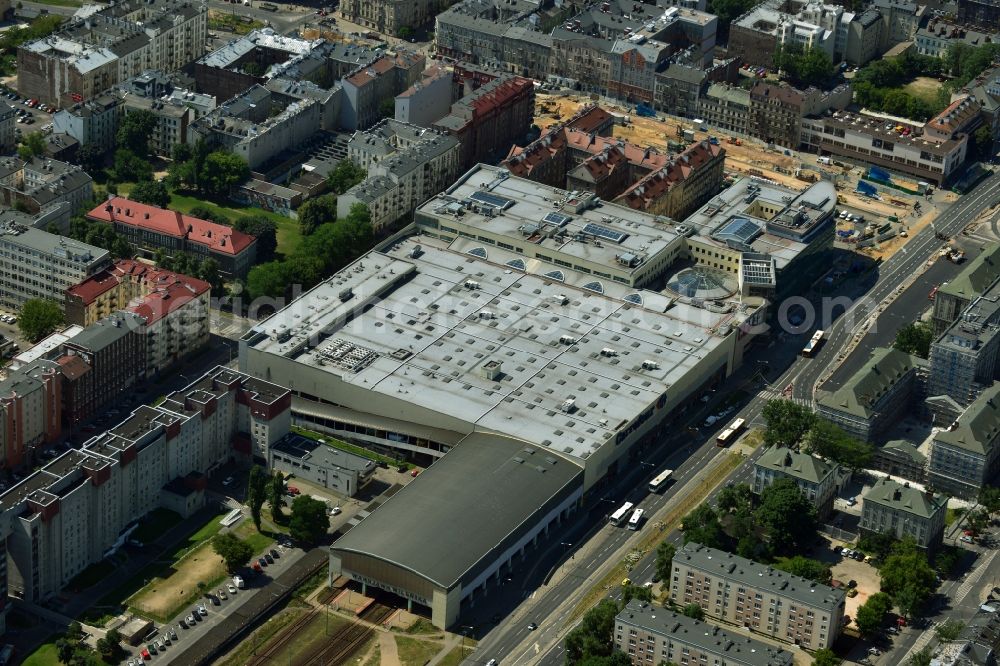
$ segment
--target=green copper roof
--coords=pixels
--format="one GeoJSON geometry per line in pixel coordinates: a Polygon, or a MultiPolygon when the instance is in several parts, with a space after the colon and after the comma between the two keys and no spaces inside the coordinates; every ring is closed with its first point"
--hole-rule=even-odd
{"type": "Polygon", "coordinates": [[[944,495],[930,493],[909,485],[908,483],[902,484],[888,478],[884,477],[875,484],[864,497],[864,503],[872,502],[885,506],[897,509],[902,509],[911,514],[925,518],[929,518],[939,511],[944,509],[947,503],[947,499],[944,495]]]}
{"type": "Polygon", "coordinates": [[[795,478],[818,484],[835,470],[835,466],[809,454],[801,453],[785,447],[772,447],[761,455],[755,464],[760,467],[774,470],[795,478]]]}
{"type": "Polygon", "coordinates": [[[846,412],[864,418],[871,417],[873,407],[881,397],[908,373],[916,367],[926,363],[924,360],[893,348],[877,348],[867,363],[860,369],[840,388],[819,398],[818,403],[823,406],[836,411],[846,412]]]}
{"type": "Polygon", "coordinates": [[[957,276],[946,284],[940,285],[939,292],[969,300],[986,291],[1000,276],[1000,243],[988,245],[986,250],[969,263],[957,276]]]}
{"type": "Polygon", "coordinates": [[[1000,433],[1000,383],[994,383],[991,387],[987,388],[958,418],[952,429],[939,432],[934,439],[978,454],[986,455],[1000,433]]]}

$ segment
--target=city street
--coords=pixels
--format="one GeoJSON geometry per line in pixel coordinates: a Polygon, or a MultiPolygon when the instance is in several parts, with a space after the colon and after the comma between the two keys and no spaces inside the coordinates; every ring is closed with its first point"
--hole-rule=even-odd
{"type": "MultiPolygon", "coordinates": [[[[607,557],[638,534],[604,525],[594,530],[594,535],[584,546],[578,546],[573,574],[536,589],[528,588],[524,591],[525,599],[517,609],[483,637],[476,653],[464,662],[485,664],[491,658],[502,658],[505,664],[539,663],[554,666],[562,661],[562,640],[571,628],[563,621],[600,576],[593,573],[618,562],[607,557]],[[527,622],[539,622],[538,630],[529,632],[527,622]]],[[[992,175],[972,192],[959,200],[939,217],[934,228],[929,227],[912,237],[905,248],[881,264],[877,280],[863,301],[856,301],[847,311],[850,317],[841,315],[827,330],[827,342],[813,359],[797,357],[772,385],[780,389],[792,383],[794,398],[811,403],[813,387],[825,371],[834,364],[852,338],[858,325],[897,290],[909,278],[920,273],[942,244],[935,236],[935,229],[950,236],[958,233],[996,199],[995,189],[1000,181],[996,175],[992,175]]],[[[661,497],[652,496],[643,501],[651,516],[674,497],[684,492],[697,470],[703,469],[705,461],[717,449],[711,436],[691,445],[695,450],[683,463],[676,465],[678,481],[661,497]]],[[[644,483],[636,484],[637,470],[643,470],[642,482],[655,472],[637,465],[631,474],[619,482],[618,488],[631,488],[631,493],[624,491],[616,500],[645,495],[644,483]]],[[[759,422],[760,413],[767,400],[776,396],[763,390],[736,414],[751,423],[759,422]]],[[[633,570],[632,579],[644,581],[651,575],[654,555],[649,553],[633,570]]],[[[730,480],[743,483],[748,479],[759,450],[731,474],[730,480]]],[[[922,294],[923,302],[909,294],[901,301],[919,306],[913,317],[926,307],[926,292],[919,283],[911,289],[922,294]]],[[[866,359],[871,349],[861,345],[851,356],[866,359]]],[[[573,523],[562,536],[566,542],[573,543],[573,530],[581,527],[573,523]]],[[[753,366],[759,358],[759,351],[745,360],[744,369],[753,366]]],[[[680,543],[681,533],[673,532],[665,537],[676,543],[680,543]]],[[[675,452],[671,460],[685,457],[687,448],[675,452]]],[[[686,436],[676,435],[659,449],[669,449],[669,442],[686,436]]],[[[728,386],[741,386],[741,381],[729,381],[728,386]]]]}

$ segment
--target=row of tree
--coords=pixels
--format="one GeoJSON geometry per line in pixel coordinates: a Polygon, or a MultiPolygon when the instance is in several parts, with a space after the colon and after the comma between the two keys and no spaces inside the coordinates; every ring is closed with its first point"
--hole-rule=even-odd
{"type": "Polygon", "coordinates": [[[771,400],[763,407],[762,416],[766,424],[764,440],[767,445],[801,449],[839,463],[854,471],[865,469],[870,461],[874,452],[872,445],[852,437],[834,424],[819,417],[809,409],[788,400],[771,400]]]}
{"type": "Polygon", "coordinates": [[[303,289],[311,288],[325,277],[339,270],[369,249],[374,239],[369,209],[362,204],[354,204],[345,218],[322,223],[312,233],[305,237],[295,252],[287,258],[257,265],[249,273],[246,286],[251,298],[268,297],[277,298],[285,296],[296,284],[303,289]]]}
{"type": "Polygon", "coordinates": [[[821,88],[830,88],[835,81],[835,70],[830,56],[819,48],[810,48],[804,51],[798,44],[791,44],[785,47],[777,46],[773,58],[775,68],[780,71],[798,87],[806,87],[813,86],[821,88]]]}

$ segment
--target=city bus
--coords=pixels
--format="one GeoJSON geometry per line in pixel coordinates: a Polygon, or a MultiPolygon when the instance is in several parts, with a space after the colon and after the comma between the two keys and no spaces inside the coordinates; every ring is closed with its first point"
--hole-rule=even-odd
{"type": "Polygon", "coordinates": [[[745,420],[742,418],[736,418],[717,438],[717,446],[727,446],[735,440],[743,429],[745,425],[745,420]]]}
{"type": "Polygon", "coordinates": [[[615,526],[619,526],[622,520],[626,518],[626,517],[634,506],[632,502],[627,502],[610,516],[610,523],[615,526]]]}
{"type": "Polygon", "coordinates": [[[641,524],[644,514],[644,510],[638,507],[632,514],[627,526],[629,530],[638,530],[641,524]]]}
{"type": "Polygon", "coordinates": [[[650,481],[648,488],[649,492],[656,493],[663,489],[671,477],[673,470],[667,469],[662,472],[650,481]]]}
{"type": "Polygon", "coordinates": [[[822,344],[824,334],[824,330],[817,330],[806,344],[802,351],[802,356],[807,357],[812,357],[822,344]]]}

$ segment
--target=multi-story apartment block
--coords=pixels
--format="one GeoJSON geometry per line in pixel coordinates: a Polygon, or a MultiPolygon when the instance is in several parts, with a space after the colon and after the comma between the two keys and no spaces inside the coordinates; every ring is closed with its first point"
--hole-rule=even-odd
{"type": "Polygon", "coordinates": [[[503,75],[481,86],[453,104],[450,113],[433,124],[434,128],[457,139],[461,143],[460,168],[467,169],[477,163],[494,161],[507,153],[516,140],[524,136],[531,124],[534,113],[534,81],[518,76],[503,75]]]}
{"type": "Polygon", "coordinates": [[[699,100],[698,111],[698,117],[702,119],[709,125],[725,131],[745,135],[750,133],[750,92],[744,88],[717,83],[710,85],[704,97],[699,100]]]}
{"type": "Polygon", "coordinates": [[[922,484],[926,482],[927,468],[927,457],[917,449],[913,443],[905,440],[891,440],[876,448],[869,467],[887,474],[916,482],[922,484]]]}
{"type": "Polygon", "coordinates": [[[975,498],[984,484],[993,481],[1000,467],[1000,383],[995,383],[980,394],[972,404],[960,414],[956,421],[947,429],[936,432],[932,441],[928,473],[928,484],[938,491],[967,499],[975,498]]]}
{"type": "Polygon", "coordinates": [[[980,111],[982,122],[991,129],[994,143],[1000,139],[1000,63],[986,69],[963,88],[953,94],[953,100],[970,94],[980,106],[980,111]]]}
{"type": "Polygon", "coordinates": [[[933,550],[941,545],[947,508],[947,497],[912,486],[907,482],[902,484],[884,476],[862,498],[862,514],[859,526],[862,533],[887,535],[899,540],[909,538],[922,548],[933,550]]]}
{"type": "MultiPolygon", "coordinates": [[[[136,249],[153,255],[157,249],[162,249],[169,253],[177,251],[190,253],[200,258],[212,257],[218,264],[220,272],[227,276],[243,278],[254,264],[256,256],[256,238],[227,226],[119,197],[113,197],[88,212],[87,217],[92,220],[110,224],[136,249]]],[[[83,282],[82,277],[71,284],[83,282]]]]}
{"type": "Polygon", "coordinates": [[[930,347],[930,373],[928,383],[928,396],[947,396],[961,406],[969,405],[982,391],[992,385],[998,373],[997,357],[1000,346],[1000,289],[994,287],[972,301],[961,314],[930,347]]]}
{"type": "Polygon", "coordinates": [[[862,66],[878,56],[883,26],[882,14],[878,10],[872,9],[867,9],[856,16],[849,24],[846,50],[843,55],[844,60],[855,66],[862,66]]]}
{"type": "Polygon", "coordinates": [[[993,243],[985,246],[984,250],[965,266],[957,276],[947,282],[940,285],[935,295],[931,320],[935,339],[945,332],[960,316],[968,307],[974,299],[992,289],[1000,278],[1000,243],[993,243]]]}
{"type": "Polygon", "coordinates": [[[958,0],[957,4],[958,8],[957,19],[959,24],[975,27],[992,34],[1000,31],[1000,3],[995,0],[958,0]]]}
{"type": "Polygon", "coordinates": [[[4,513],[2,535],[7,555],[6,584],[13,595],[35,603],[55,596],[77,574],[121,545],[120,533],[130,524],[165,502],[174,507],[175,501],[165,499],[160,489],[187,479],[196,481],[229,460],[250,454],[265,455],[269,446],[289,431],[291,394],[285,389],[219,366],[181,390],[170,394],[158,407],[138,407],[123,423],[87,441],[81,449],[63,454],[1,495],[0,508],[4,513]]]}
{"type": "Polygon", "coordinates": [[[822,518],[829,514],[833,506],[833,500],[838,488],[838,475],[839,465],[825,461],[810,454],[799,452],[789,448],[775,446],[764,452],[754,464],[753,492],[758,495],[778,479],[787,478],[793,480],[804,495],[816,506],[818,516],[822,518]]]}
{"type": "Polygon", "coordinates": [[[550,127],[544,135],[524,148],[515,147],[503,164],[512,174],[571,190],[593,192],[605,200],[611,200],[622,205],[679,220],[685,218],[716,193],[722,181],[725,150],[706,141],[694,143],[675,156],[605,136],[600,136],[590,125],[597,116],[606,113],[598,107],[588,107],[565,123],[550,127]]]}
{"type": "Polygon", "coordinates": [[[943,19],[935,18],[930,19],[926,26],[918,29],[915,36],[915,43],[919,54],[939,58],[945,56],[953,46],[962,45],[974,48],[991,42],[992,38],[991,34],[970,29],[943,19]]]}
{"type": "Polygon", "coordinates": [[[149,151],[161,156],[170,157],[175,145],[192,143],[189,127],[195,120],[207,115],[216,108],[216,101],[214,96],[175,87],[170,78],[160,72],[148,71],[126,82],[119,92],[122,98],[122,107],[124,115],[137,111],[149,112],[157,121],[149,140],[149,151]]]}
{"type": "Polygon", "coordinates": [[[880,33],[879,53],[883,53],[895,45],[913,40],[917,30],[923,21],[926,7],[906,0],[875,0],[873,6],[881,15],[883,24],[880,33]]]}
{"type": "Polygon", "coordinates": [[[418,205],[440,191],[446,190],[459,173],[460,146],[458,139],[434,131],[387,120],[368,132],[355,134],[348,145],[349,155],[356,155],[364,165],[368,173],[367,178],[337,198],[338,216],[346,217],[354,203],[363,203],[369,208],[373,229],[379,230],[401,218],[411,215],[418,205]],[[406,135],[403,139],[395,140],[394,134],[406,135]]]}
{"type": "Polygon", "coordinates": [[[614,648],[628,655],[633,666],[645,666],[664,663],[711,664],[718,666],[793,666],[793,656],[789,651],[700,621],[645,602],[633,600],[615,617],[614,648]]]}
{"type": "Polygon", "coordinates": [[[119,402],[147,373],[147,344],[149,340],[145,334],[145,321],[135,312],[118,311],[89,325],[53,350],[51,357],[61,368],[65,378],[63,386],[63,420],[66,427],[75,433],[81,424],[102,409],[119,402]]]}
{"type": "Polygon", "coordinates": [[[60,365],[40,359],[16,369],[10,369],[0,383],[0,468],[7,470],[20,467],[35,460],[34,451],[39,445],[56,441],[61,434],[62,378],[60,365]]]}
{"type": "Polygon", "coordinates": [[[782,641],[813,650],[830,647],[840,635],[845,607],[845,592],[829,587],[726,552],[695,543],[689,543],[679,550],[673,560],[669,590],[670,600],[682,605],[697,603],[708,617],[718,619],[782,641]]]}
{"type": "Polygon", "coordinates": [[[25,162],[13,156],[0,159],[0,201],[6,207],[19,209],[33,215],[44,212],[49,221],[61,227],[68,227],[70,217],[80,211],[83,206],[93,199],[93,179],[78,166],[43,157],[36,156],[25,162]]]}
{"type": "Polygon", "coordinates": [[[833,392],[823,392],[817,399],[817,414],[837,425],[846,432],[864,441],[874,441],[888,429],[904,412],[911,411],[921,392],[919,376],[927,366],[927,361],[893,348],[876,348],[865,365],[833,392]]]}
{"type": "Polygon", "coordinates": [[[349,130],[365,129],[375,124],[383,117],[382,104],[391,101],[418,81],[425,67],[426,59],[422,54],[401,50],[394,55],[382,55],[369,64],[363,65],[342,79],[343,100],[340,109],[339,123],[342,128],[349,130]]]}
{"type": "Polygon", "coordinates": [[[16,145],[15,132],[16,113],[14,108],[5,102],[0,102],[0,148],[6,152],[13,150],[16,145]]]}
{"type": "Polygon", "coordinates": [[[816,88],[800,90],[788,85],[776,84],[758,80],[750,91],[749,117],[748,122],[749,133],[766,141],[797,149],[802,142],[803,119],[808,116],[815,116],[833,109],[843,109],[851,103],[852,95],[849,85],[843,84],[830,91],[822,91],[816,88]]]}
{"type": "Polygon", "coordinates": [[[340,12],[346,20],[387,35],[403,37],[405,30],[414,30],[431,21],[442,6],[434,0],[345,0],[340,6],[340,12]]]}
{"type": "Polygon", "coordinates": [[[440,65],[434,64],[422,73],[421,79],[396,96],[394,119],[402,122],[424,127],[429,127],[435,122],[449,113],[451,108],[453,77],[452,73],[440,65]]]}
{"type": "Polygon", "coordinates": [[[18,90],[23,94],[63,108],[88,100],[147,69],[178,70],[202,55],[207,38],[207,4],[183,0],[123,0],[74,20],[54,35],[24,44],[18,48],[17,60],[18,90]]]}
{"type": "Polygon", "coordinates": [[[62,305],[66,288],[78,283],[105,268],[110,263],[110,255],[106,250],[64,237],[24,225],[14,220],[21,217],[5,214],[0,220],[0,305],[10,310],[17,310],[28,299],[47,299],[55,301],[62,305]]]}
{"type": "Polygon", "coordinates": [[[122,112],[120,97],[110,94],[99,94],[91,99],[76,103],[66,108],[62,108],[53,115],[53,133],[65,133],[77,140],[81,146],[92,145],[103,151],[111,150],[114,146],[122,112]]]}
{"type": "Polygon", "coordinates": [[[710,88],[709,73],[697,66],[671,63],[666,69],[655,74],[655,83],[653,95],[653,104],[656,108],[666,110],[673,115],[692,118],[700,117],[699,103],[710,88]]]}

